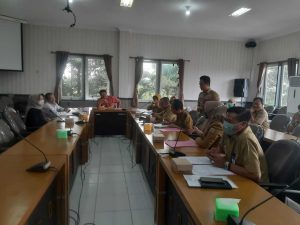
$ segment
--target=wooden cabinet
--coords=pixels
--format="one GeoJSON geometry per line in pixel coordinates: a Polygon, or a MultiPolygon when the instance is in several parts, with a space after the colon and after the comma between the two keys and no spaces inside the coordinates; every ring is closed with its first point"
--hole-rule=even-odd
{"type": "Polygon", "coordinates": [[[125,135],[126,133],[127,117],[127,113],[126,111],[122,112],[123,111],[109,112],[101,111],[98,111],[94,112],[94,135],[125,135]]]}

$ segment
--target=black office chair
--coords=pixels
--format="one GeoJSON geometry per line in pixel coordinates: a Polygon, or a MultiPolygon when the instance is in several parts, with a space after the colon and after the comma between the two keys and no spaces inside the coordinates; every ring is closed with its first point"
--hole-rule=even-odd
{"type": "Polygon", "coordinates": [[[262,127],[262,126],[255,124],[249,124],[250,127],[252,131],[255,135],[259,142],[261,142],[263,139],[264,135],[264,131],[262,127]]]}
{"type": "Polygon", "coordinates": [[[293,131],[292,135],[293,135],[300,138],[300,125],[298,125],[293,131]]]}
{"type": "MultiPolygon", "coordinates": [[[[270,192],[274,194],[278,190],[284,187],[289,184],[293,181],[300,176],[300,144],[293,140],[280,140],[273,143],[268,149],[265,154],[266,159],[267,163],[270,183],[262,183],[260,186],[267,187],[270,192]]],[[[284,200],[285,196],[290,198],[299,203],[300,203],[300,181],[292,187],[290,188],[294,190],[287,190],[284,194],[279,196],[279,199],[284,200]]]]}
{"type": "Polygon", "coordinates": [[[199,117],[199,112],[194,110],[190,111],[189,113],[193,121],[193,125],[195,125],[199,117]]]}
{"type": "Polygon", "coordinates": [[[207,120],[204,116],[200,116],[202,117],[199,117],[195,124],[195,126],[199,128],[201,131],[203,129],[207,121],[207,120]]]}
{"type": "Polygon", "coordinates": [[[290,121],[290,118],[288,116],[284,115],[279,115],[279,114],[275,116],[272,120],[270,124],[270,128],[274,130],[282,132],[286,132],[287,131],[287,127],[290,121]]]}
{"type": "Polygon", "coordinates": [[[7,123],[10,127],[13,132],[17,137],[24,136],[25,134],[25,137],[28,133],[26,130],[26,126],[25,124],[18,113],[12,108],[11,107],[7,107],[4,109],[3,116],[3,117],[7,123]]]}
{"type": "Polygon", "coordinates": [[[5,122],[3,119],[0,119],[0,153],[4,151],[15,143],[15,138],[13,133],[10,128],[5,122]]]}
{"type": "Polygon", "coordinates": [[[267,113],[269,114],[273,112],[274,108],[274,106],[266,106],[264,107],[267,113]]]}

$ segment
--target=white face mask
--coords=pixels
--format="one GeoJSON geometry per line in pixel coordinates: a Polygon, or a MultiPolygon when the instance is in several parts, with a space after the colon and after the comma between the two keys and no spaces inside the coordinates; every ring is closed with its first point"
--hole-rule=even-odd
{"type": "Polygon", "coordinates": [[[44,100],[39,100],[38,103],[41,107],[42,106],[44,105],[44,100]]]}

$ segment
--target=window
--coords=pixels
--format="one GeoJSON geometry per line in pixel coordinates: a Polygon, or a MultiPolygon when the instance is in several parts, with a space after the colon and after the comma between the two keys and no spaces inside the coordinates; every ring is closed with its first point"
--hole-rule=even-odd
{"type": "Polygon", "coordinates": [[[106,89],[109,95],[109,86],[110,86],[106,71],[104,62],[103,58],[99,56],[77,55],[69,55],[68,59],[64,73],[62,79],[62,83],[61,87],[62,99],[67,100],[76,100],[93,99],[98,97],[98,93],[100,89],[106,89]]]}
{"type": "Polygon", "coordinates": [[[178,76],[178,67],[177,63],[170,62],[152,61],[143,61],[143,74],[138,86],[138,99],[141,101],[148,101],[152,100],[152,96],[158,93],[162,96],[170,97],[177,94],[179,74],[178,76]]]}
{"type": "MultiPolygon", "coordinates": [[[[279,106],[279,107],[283,106],[287,106],[288,90],[289,87],[288,70],[287,62],[282,62],[284,63],[272,64],[268,65],[267,68],[265,77],[264,82],[264,99],[265,105],[279,106]]],[[[296,64],[296,72],[298,68],[298,64],[296,64]]]]}

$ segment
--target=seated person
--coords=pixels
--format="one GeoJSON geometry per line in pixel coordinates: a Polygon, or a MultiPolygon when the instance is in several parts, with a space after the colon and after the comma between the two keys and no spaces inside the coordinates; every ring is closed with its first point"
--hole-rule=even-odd
{"type": "Polygon", "coordinates": [[[56,101],[55,97],[53,93],[46,93],[45,98],[45,103],[43,107],[43,111],[45,116],[48,118],[52,119],[60,116],[60,113],[65,111],[69,111],[69,110],[62,107],[57,104],[56,101]]]}
{"type": "Polygon", "coordinates": [[[287,130],[289,133],[293,133],[294,129],[299,125],[300,125],[300,105],[298,105],[298,112],[297,112],[293,115],[292,120],[289,124],[287,130]]]}
{"type": "Polygon", "coordinates": [[[268,114],[264,108],[263,105],[263,99],[259,97],[257,97],[253,99],[253,102],[252,107],[250,111],[251,111],[251,116],[250,123],[256,124],[262,126],[264,130],[269,128],[268,118],[268,114]]]}
{"type": "Polygon", "coordinates": [[[207,101],[205,104],[204,109],[205,113],[207,116],[207,122],[204,127],[203,131],[200,130],[196,127],[194,127],[194,132],[195,132],[200,136],[194,140],[199,144],[197,145],[202,148],[209,149],[213,147],[217,147],[223,135],[223,123],[227,108],[221,102],[215,101],[207,101]]]}
{"type": "Polygon", "coordinates": [[[107,95],[107,91],[104,89],[103,89],[99,91],[100,97],[97,101],[97,107],[98,109],[109,108],[119,108],[120,106],[120,101],[117,97],[113,96],[109,96],[107,95]]]}
{"type": "Polygon", "coordinates": [[[183,110],[183,106],[182,102],[178,99],[175,99],[171,107],[172,111],[176,116],[177,117],[175,122],[172,125],[172,126],[177,127],[184,130],[185,132],[190,133],[193,131],[193,121],[189,113],[183,110]]]}
{"type": "Polygon", "coordinates": [[[166,124],[171,123],[176,121],[176,115],[172,113],[170,102],[168,97],[164,97],[160,99],[159,105],[162,111],[158,113],[153,113],[153,114],[154,121],[152,122],[162,123],[166,124]]]}
{"type": "Polygon", "coordinates": [[[147,106],[147,110],[152,110],[153,113],[156,113],[161,111],[159,104],[160,102],[160,95],[158,94],[154,95],[152,98],[153,100],[150,105],[147,106]]]}
{"type": "Polygon", "coordinates": [[[208,157],[212,160],[213,164],[218,167],[224,168],[233,172],[238,175],[246,177],[256,182],[267,182],[268,180],[267,166],[264,154],[262,149],[257,139],[248,125],[251,115],[250,111],[242,107],[233,107],[228,109],[227,108],[227,112],[223,127],[224,129],[224,134],[220,146],[216,148],[212,148],[208,153],[208,157]]]}
{"type": "Polygon", "coordinates": [[[42,108],[44,104],[44,99],[42,95],[40,94],[38,95],[33,95],[29,97],[26,113],[25,123],[28,131],[33,131],[37,129],[47,123],[47,119],[45,117],[43,113],[42,108]]]}
{"type": "Polygon", "coordinates": [[[235,98],[230,98],[227,103],[226,106],[227,104],[227,108],[230,108],[236,106],[236,102],[235,98]]]}

